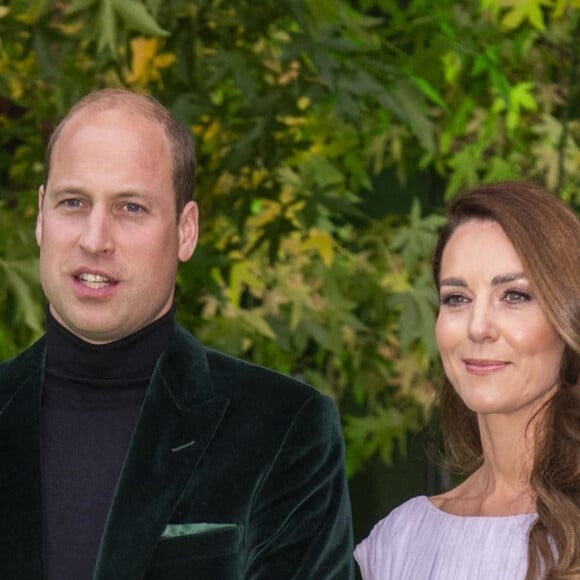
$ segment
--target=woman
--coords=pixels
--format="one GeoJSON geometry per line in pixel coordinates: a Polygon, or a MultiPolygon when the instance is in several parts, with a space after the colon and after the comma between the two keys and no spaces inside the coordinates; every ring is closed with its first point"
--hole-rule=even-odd
{"type": "Polygon", "coordinates": [[[461,195],[450,205],[448,225],[442,233],[434,257],[433,272],[441,300],[435,333],[446,376],[438,397],[444,441],[450,467],[470,475],[457,487],[439,496],[412,498],[376,525],[369,537],[356,547],[355,554],[365,580],[439,579],[444,580],[523,580],[580,578],[580,221],[576,215],[556,197],[534,185],[509,182],[478,187],[461,195]]]}

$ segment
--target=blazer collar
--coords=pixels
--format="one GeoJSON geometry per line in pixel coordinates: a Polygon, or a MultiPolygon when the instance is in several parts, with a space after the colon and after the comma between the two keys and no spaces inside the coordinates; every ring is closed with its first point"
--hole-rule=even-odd
{"type": "Polygon", "coordinates": [[[2,459],[2,473],[0,477],[0,511],[2,515],[2,525],[0,529],[0,578],[20,578],[27,580],[42,578],[44,573],[42,501],[41,483],[40,420],[40,402],[45,354],[45,341],[41,340],[17,357],[2,364],[0,371],[0,455],[2,459]]]}
{"type": "MultiPolygon", "coordinates": [[[[133,579],[141,578],[153,555],[157,542],[171,518],[181,495],[217,430],[229,404],[227,397],[215,396],[204,347],[186,331],[176,324],[166,351],[160,358],[154,371],[118,482],[99,551],[94,580],[133,579]]],[[[18,577],[24,580],[36,580],[44,576],[40,437],[40,405],[46,346],[42,339],[18,357],[3,364],[0,370],[0,452],[3,464],[0,480],[0,504],[2,511],[0,577],[18,577]]]]}
{"type": "Polygon", "coordinates": [[[183,411],[213,398],[214,390],[207,359],[204,347],[187,331],[181,325],[176,324],[166,350],[162,355],[157,363],[154,375],[162,378],[164,384],[178,408],[183,411]]]}
{"type": "Polygon", "coordinates": [[[211,441],[226,411],[229,401],[225,396],[215,396],[204,348],[185,330],[177,325],[166,352],[161,356],[152,377],[117,486],[102,540],[94,576],[95,580],[127,579],[140,578],[152,557],[158,540],[169,522],[184,490],[211,441]]]}

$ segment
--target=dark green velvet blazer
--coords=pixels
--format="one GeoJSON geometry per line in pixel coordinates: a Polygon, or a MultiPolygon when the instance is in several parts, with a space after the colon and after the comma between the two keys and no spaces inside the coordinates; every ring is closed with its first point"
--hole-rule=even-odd
{"type": "MultiPolygon", "coordinates": [[[[353,576],[351,518],[344,468],[344,447],[336,409],[332,401],[305,384],[203,347],[178,325],[166,350],[155,368],[110,509],[93,580],[253,580],[348,580],[353,576]]],[[[40,450],[40,405],[46,344],[42,339],[19,356],[0,365],[0,580],[40,580],[44,579],[42,503],[40,450]]]]}

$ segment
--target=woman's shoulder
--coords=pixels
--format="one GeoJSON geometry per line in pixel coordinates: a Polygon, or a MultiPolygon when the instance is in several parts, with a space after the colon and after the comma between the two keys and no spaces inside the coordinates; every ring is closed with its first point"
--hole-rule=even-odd
{"type": "Polygon", "coordinates": [[[391,541],[395,538],[398,547],[404,542],[406,538],[414,535],[414,530],[419,527],[422,522],[424,526],[426,513],[433,508],[429,500],[426,496],[418,496],[410,499],[392,510],[387,516],[376,523],[367,537],[356,548],[355,553],[361,553],[370,551],[382,546],[392,546],[391,541]]]}
{"type": "Polygon", "coordinates": [[[411,498],[392,510],[386,517],[377,522],[372,531],[371,535],[383,534],[394,528],[398,531],[401,526],[412,525],[416,522],[418,516],[426,513],[434,507],[431,503],[427,496],[422,495],[411,498]]]}
{"type": "Polygon", "coordinates": [[[435,509],[426,496],[418,496],[408,500],[391,511],[387,516],[376,523],[368,536],[357,545],[354,554],[355,558],[363,572],[363,578],[373,578],[372,570],[382,569],[388,560],[390,566],[396,566],[399,554],[406,554],[421,543],[420,536],[430,537],[433,531],[433,527],[429,525],[430,512],[435,509]]]}

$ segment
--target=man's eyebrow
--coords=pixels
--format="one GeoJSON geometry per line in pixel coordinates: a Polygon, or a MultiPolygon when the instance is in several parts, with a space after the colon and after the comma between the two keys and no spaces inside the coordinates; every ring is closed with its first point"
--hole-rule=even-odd
{"type": "MultiPolygon", "coordinates": [[[[47,193],[56,198],[69,196],[71,195],[86,196],[90,197],[91,193],[83,188],[74,186],[70,187],[65,186],[56,190],[51,190],[50,192],[45,192],[45,197],[47,193]]],[[[122,191],[116,193],[111,196],[114,199],[140,199],[154,203],[154,197],[144,192],[134,191],[130,190],[122,191]]]]}
{"type": "Polygon", "coordinates": [[[123,201],[133,202],[137,203],[144,204],[149,207],[155,207],[159,205],[160,201],[153,195],[147,192],[141,192],[133,191],[127,190],[129,191],[122,191],[117,193],[112,196],[114,200],[123,201]]]}
{"type": "Polygon", "coordinates": [[[82,188],[78,187],[63,187],[58,189],[45,191],[45,195],[49,194],[55,197],[58,197],[70,195],[85,195],[86,193],[82,188]]]}
{"type": "Polygon", "coordinates": [[[145,192],[140,192],[129,190],[121,191],[117,193],[112,196],[114,198],[126,199],[127,198],[138,198],[147,200],[151,200],[152,196],[145,192]]]}

